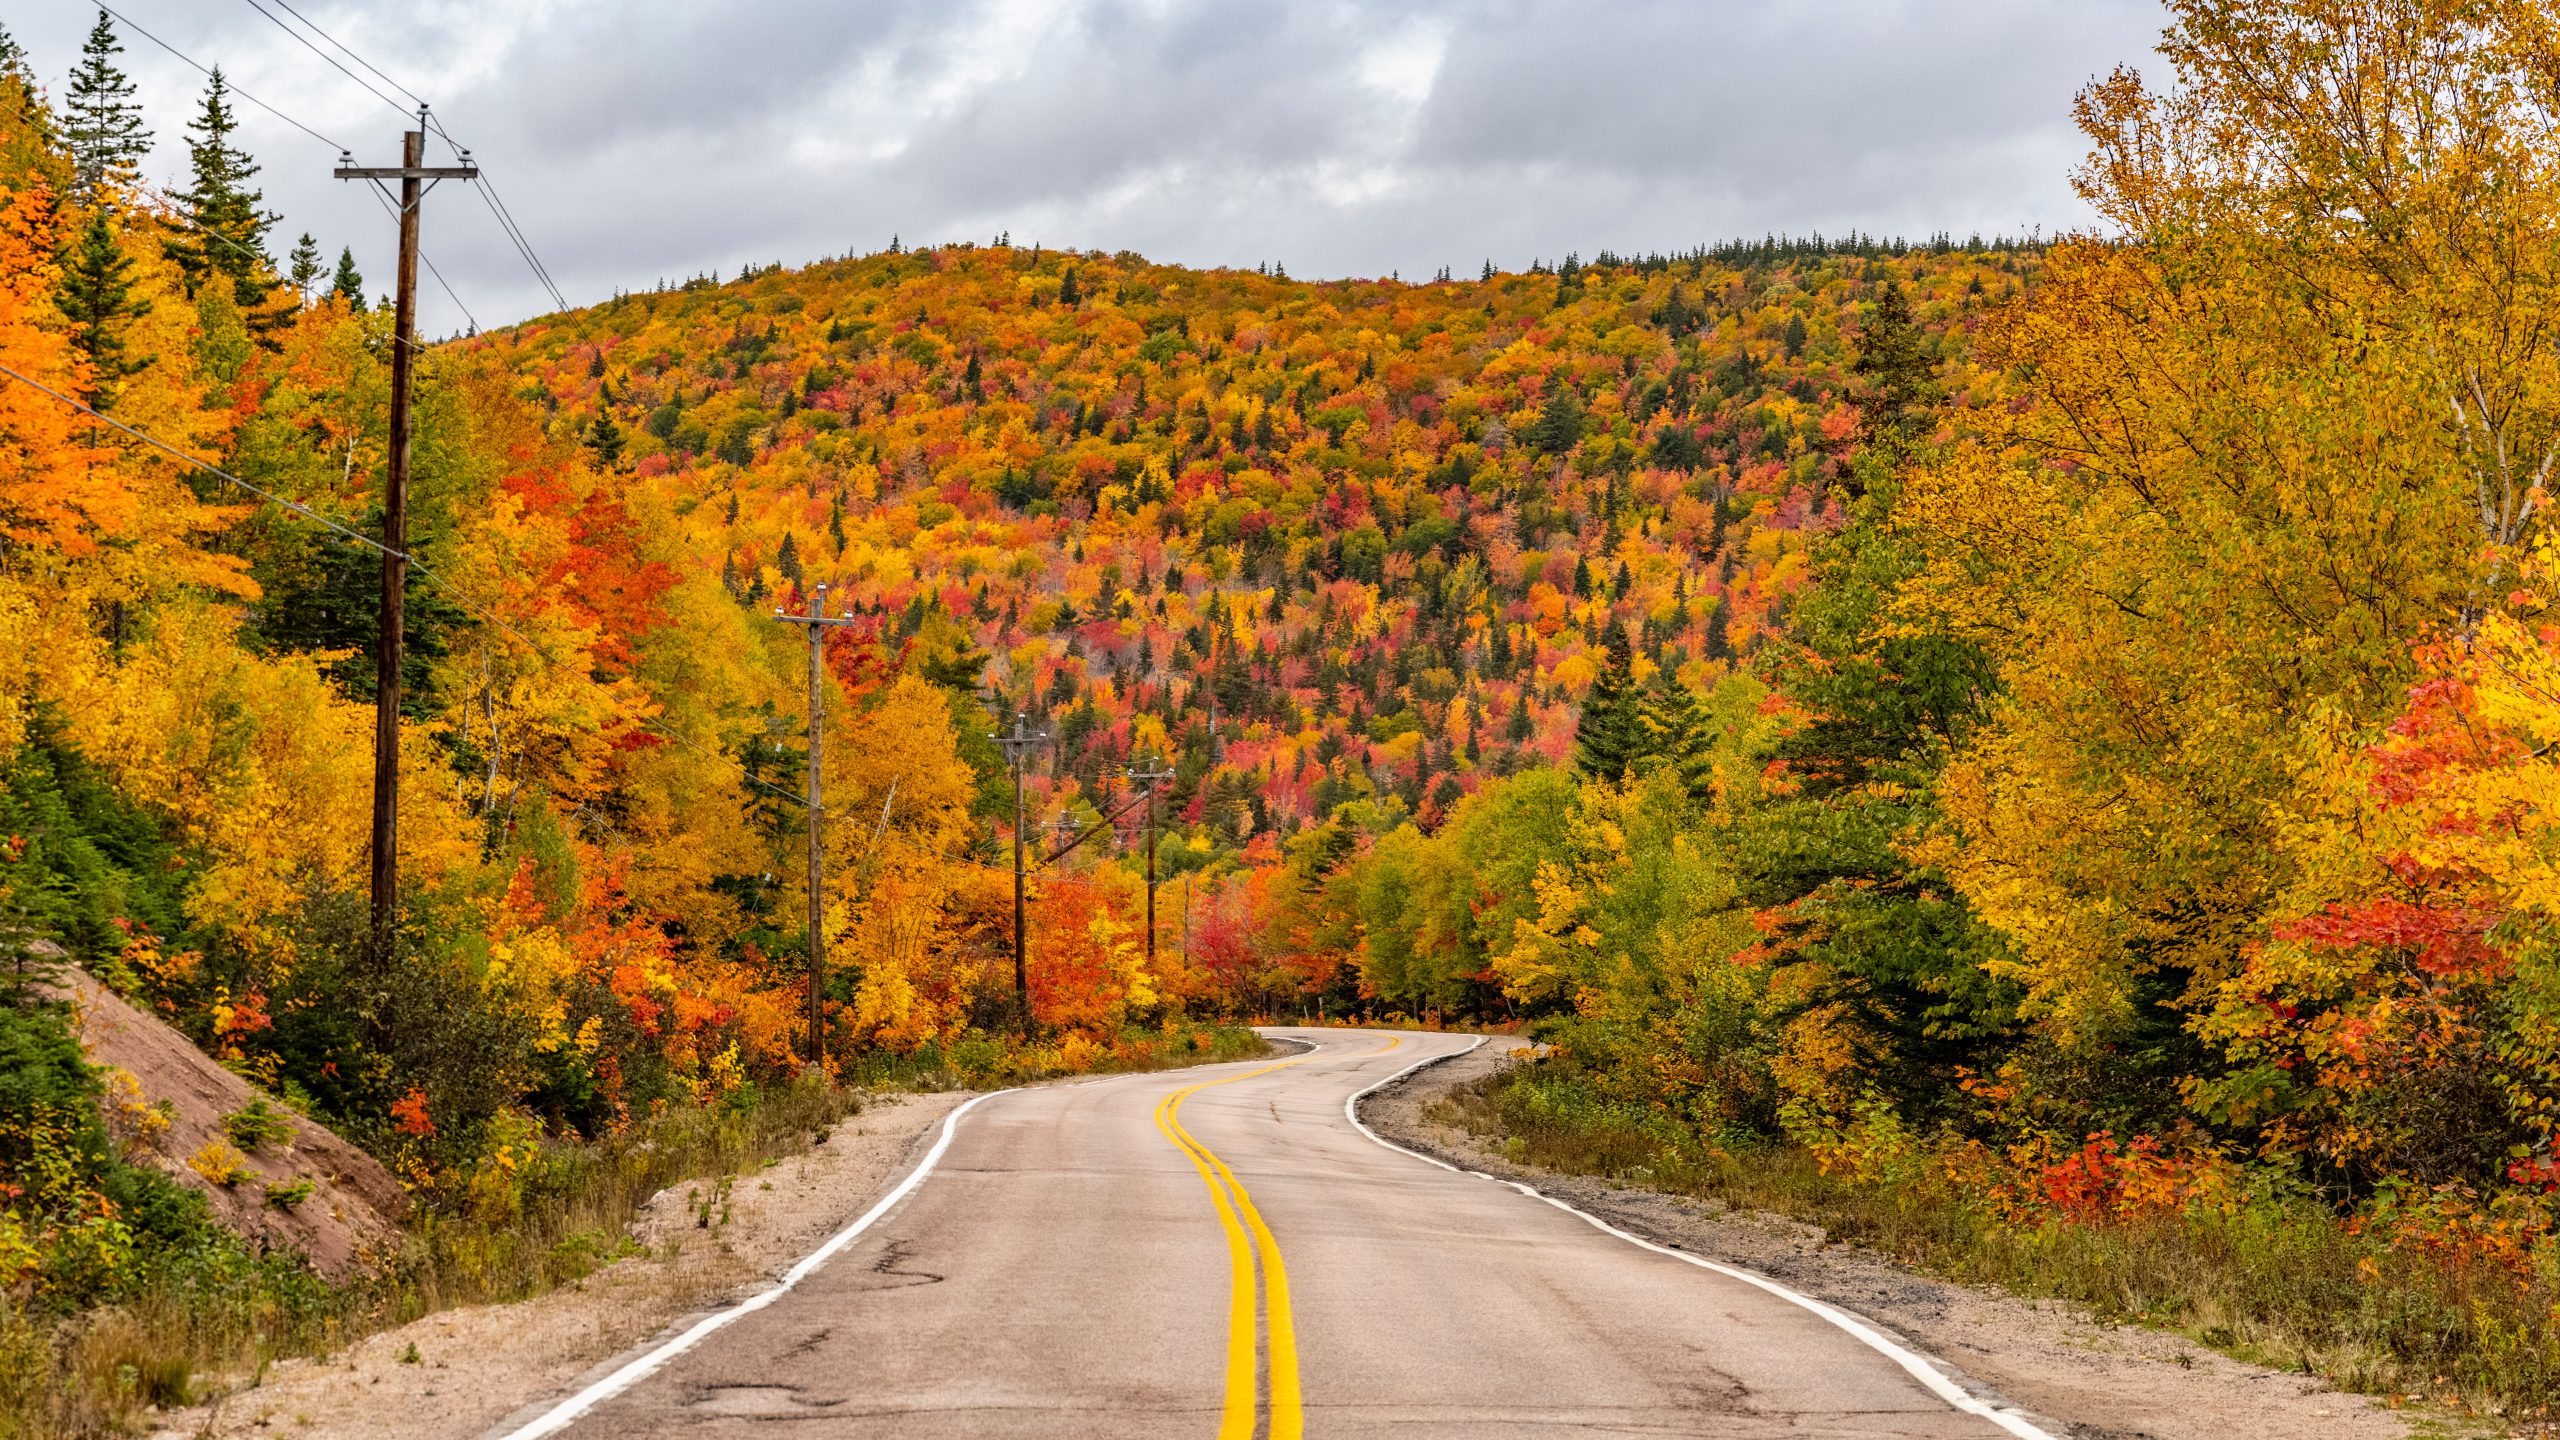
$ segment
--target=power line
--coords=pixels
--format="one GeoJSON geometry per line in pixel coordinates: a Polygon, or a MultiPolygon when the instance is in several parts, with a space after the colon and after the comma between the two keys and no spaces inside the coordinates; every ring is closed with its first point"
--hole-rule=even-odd
{"type": "Polygon", "coordinates": [[[246,0],[252,9],[356,84],[404,116],[408,113],[405,107],[394,101],[325,52],[321,50],[306,37],[285,23],[263,7],[258,0],[246,0]]]}
{"type": "MultiPolygon", "coordinates": [[[[226,78],[223,84],[230,93],[257,106],[296,129],[342,153],[346,153],[347,148],[235,85],[226,78]]],[[[100,3],[98,7],[126,26],[185,63],[211,78],[214,71],[105,4],[100,3]]]]}
{"type": "Polygon", "coordinates": [[[428,104],[424,99],[383,72],[303,15],[285,0],[268,0],[293,17],[304,26],[381,80],[408,97],[412,101],[421,106],[428,104]]]}
{"type": "MultiPolygon", "coordinates": [[[[563,310],[570,308],[570,304],[535,251],[490,181],[484,164],[480,184],[476,187],[492,213],[558,307],[563,310]]],[[[451,147],[454,142],[439,128],[437,132],[451,147]]],[[[467,153],[454,145],[457,155],[467,153]]]]}
{"type": "MultiPolygon", "coordinates": [[[[85,402],[0,363],[0,374],[20,382],[185,464],[314,523],[363,548],[404,561],[466,613],[515,639],[546,667],[564,672],[611,699],[611,691],[584,669],[553,656],[540,643],[467,596],[411,554],[393,550],[296,502],[269,491],[93,408],[85,402]]],[[[745,783],[799,804],[803,798],[761,779],[732,757],[702,745],[679,732],[635,716],[633,724],[736,772],[745,783]]]]}
{"type": "MultiPolygon", "coordinates": [[[[569,303],[485,172],[479,179],[482,198],[505,235],[558,307],[567,310],[569,303]]],[[[368,93],[407,118],[411,112],[312,43],[310,39],[266,9],[262,0],[246,0],[250,7],[368,93]]],[[[424,109],[427,103],[414,92],[391,77],[282,0],[264,0],[291,15],[303,27],[424,109]]],[[[466,152],[431,114],[423,122],[460,157],[466,152]]]]}
{"type": "MultiPolygon", "coordinates": [[[[476,319],[464,304],[439,270],[421,248],[418,253],[419,258],[449,298],[463,314],[475,334],[479,329],[476,319]]],[[[369,191],[381,207],[397,222],[399,218],[398,208],[376,187],[369,191]]]]}
{"type": "MultiPolygon", "coordinates": [[[[205,226],[178,210],[179,198],[153,187],[143,186],[144,191],[172,208],[171,212],[162,218],[173,220],[215,240],[250,258],[272,266],[274,262],[271,258],[242,244],[234,238],[205,226]]],[[[347,153],[346,148],[316,131],[226,81],[226,87],[231,93],[251,101],[291,126],[339,150],[341,154],[347,153]]],[[[419,258],[449,299],[464,316],[474,333],[480,329],[475,316],[459,298],[458,294],[422,249],[419,258]]],[[[101,6],[108,13],[137,31],[174,56],[209,76],[213,71],[107,7],[101,6]]],[[[388,202],[376,190],[375,199],[388,209],[388,202]]],[[[35,118],[20,105],[19,113],[31,119],[35,118]]],[[[396,217],[396,210],[388,211],[396,217]]],[[[254,7],[257,0],[250,0],[254,7]]]]}

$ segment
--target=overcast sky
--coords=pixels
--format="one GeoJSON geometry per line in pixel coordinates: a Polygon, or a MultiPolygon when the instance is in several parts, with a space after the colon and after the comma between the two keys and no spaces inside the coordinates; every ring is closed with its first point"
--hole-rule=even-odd
{"type": "MultiPolygon", "coordinates": [[[[2065,177],[2082,148],[2068,120],[2073,91],[2120,62],[2157,71],[2158,0],[1309,0],[476,0],[284,0],[330,35],[429,102],[453,137],[472,148],[571,303],[741,265],[965,238],[1119,250],[1197,266],[1281,261],[1300,278],[1516,267],[1573,250],[1659,251],[1763,232],[2047,232],[2090,224],[2065,177]]],[[[400,116],[285,33],[279,0],[116,0],[126,17],[371,164],[396,161],[400,116]]],[[[250,105],[242,107],[283,252],[306,229],[332,255],[348,244],[377,293],[390,280],[391,223],[355,186],[329,179],[335,150],[250,105]]],[[[483,328],[552,306],[479,199],[447,185],[426,210],[425,252],[483,328]]],[[[160,141],[151,177],[176,183],[203,76],[130,30],[124,56],[160,141]]],[[[72,0],[29,0],[6,21],[58,95],[95,10],[72,0]]],[[[463,312],[429,281],[422,325],[438,335],[462,328],[463,312]]]]}

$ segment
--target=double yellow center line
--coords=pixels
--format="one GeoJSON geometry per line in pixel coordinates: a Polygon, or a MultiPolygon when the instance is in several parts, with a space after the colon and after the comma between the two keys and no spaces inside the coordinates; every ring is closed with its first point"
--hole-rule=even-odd
{"type": "Polygon", "coordinates": [[[1225,1162],[1188,1132],[1178,1118],[1182,1102],[1199,1091],[1266,1075],[1310,1058],[1303,1057],[1179,1089],[1165,1096],[1153,1114],[1157,1127],[1191,1162],[1208,1190],[1226,1238],[1230,1267],[1230,1296],[1225,1398],[1217,1440],[1254,1440],[1257,1415],[1257,1329],[1267,1331],[1270,1440],[1303,1440],[1303,1417],[1297,1349],[1286,1267],[1274,1238],[1245,1188],[1225,1162]],[[1256,1251],[1265,1301],[1258,1305],[1256,1251]]]}

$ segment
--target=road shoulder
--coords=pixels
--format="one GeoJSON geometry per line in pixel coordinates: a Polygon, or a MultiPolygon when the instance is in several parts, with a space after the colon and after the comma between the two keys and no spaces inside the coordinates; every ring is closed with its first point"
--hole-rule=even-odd
{"type": "Polygon", "coordinates": [[[156,1435],[196,1437],[324,1435],[336,1440],[444,1440],[481,1435],[513,1413],[572,1389],[576,1379],[799,1260],[896,1182],[917,1161],[938,1122],[970,1094],[880,1094],[833,1130],[826,1143],[730,1180],[723,1194],[718,1176],[676,1184],[652,1199],[630,1229],[648,1253],[619,1260],[577,1284],[517,1303],[450,1308],[373,1335],[329,1356],[279,1362],[256,1383],[208,1407],[158,1415],[156,1435]]]}
{"type": "Polygon", "coordinates": [[[1487,1144],[1434,1114],[1449,1093],[1511,1062],[1511,1050],[1490,1045],[1420,1071],[1362,1101],[1359,1117],[1385,1139],[1470,1169],[1526,1183],[1635,1234],[1757,1273],[1866,1317],[2035,1413],[2067,1420],[2080,1440],[2223,1440],[2239,1434],[2258,1440],[2389,1440],[2454,1433],[2365,1397],[2338,1392],[2311,1378],[2247,1365],[2164,1332],[2100,1322],[2078,1307],[1924,1277],[1867,1251],[1828,1243],[1818,1228],[1774,1216],[1734,1214],[1714,1204],[1511,1164],[1487,1144]]]}

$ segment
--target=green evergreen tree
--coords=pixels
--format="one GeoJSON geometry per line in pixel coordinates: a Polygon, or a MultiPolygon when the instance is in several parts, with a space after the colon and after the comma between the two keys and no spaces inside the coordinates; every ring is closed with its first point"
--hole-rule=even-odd
{"type": "Polygon", "coordinates": [[[99,409],[109,408],[121,382],[149,365],[155,357],[129,355],[124,332],[130,321],[150,312],[150,302],[132,295],[132,259],[118,239],[111,206],[100,205],[90,208],[87,221],[60,256],[61,278],[55,297],[57,307],[70,323],[72,343],[89,362],[89,379],[82,391],[84,401],[99,409]]]}
{"type": "Polygon", "coordinates": [[[1730,592],[1717,598],[1706,623],[1704,642],[1706,659],[1729,662],[1735,658],[1729,636],[1730,592]]]}
{"type": "MultiPolygon", "coordinates": [[[[1994,1070],[2014,1037],[2019,988],[1987,967],[2003,946],[1942,875],[1914,862],[1901,842],[1942,825],[1936,785],[1947,756],[1981,719],[1999,690],[1993,657],[1963,638],[1914,631],[1894,619],[1891,598],[1918,566],[1916,547],[1890,523],[1895,480],[1870,456],[1873,485],[1847,529],[1825,545],[1774,665],[1779,687],[1803,710],[1805,722],[1773,745],[1798,788],[1740,815],[1734,838],[1745,903],[1786,915],[1796,957],[1816,986],[1800,1003],[1835,1003],[1880,1041],[1861,1068],[1913,1123],[1929,1123],[1955,1110],[1961,1072],[1994,1070]]],[[[2144,1019],[2144,1050],[2177,1058],[2166,1074],[2192,1073],[2206,1063],[2171,1011],[2162,1005],[2144,1019]]],[[[2169,1084],[2121,1098],[2166,1116],[2184,1104],[2169,1084]]]]}
{"type": "Polygon", "coordinates": [[[802,587],[804,575],[794,534],[786,533],[777,552],[775,563],[777,573],[796,590],[802,587]]]}
{"type": "Polygon", "coordinates": [[[302,301],[307,303],[311,300],[313,287],[322,273],[321,259],[313,237],[306,232],[298,240],[288,258],[287,280],[302,301]]]}
{"type": "Polygon", "coordinates": [[[363,293],[364,281],[353,260],[351,248],[343,248],[334,274],[330,295],[346,302],[351,311],[361,313],[367,308],[363,293]]]}
{"type": "Polygon", "coordinates": [[[1643,724],[1642,697],[1635,692],[1631,648],[1621,627],[1613,625],[1607,635],[1605,661],[1584,697],[1576,731],[1575,764],[1586,777],[1615,782],[1623,779],[1648,752],[1648,737],[1643,724]]]}
{"type": "Polygon", "coordinates": [[[1712,793],[1714,725],[1701,697],[1686,685],[1666,663],[1660,682],[1642,701],[1640,718],[1647,737],[1648,758],[1676,770],[1692,798],[1704,802],[1712,793]]]}
{"type": "Polygon", "coordinates": [[[1928,337],[1919,327],[1899,282],[1887,281],[1858,335],[1850,370],[1860,382],[1850,401],[1860,412],[1867,441],[1897,456],[1906,455],[1924,433],[1940,391],[1928,337]]]}
{"type": "Polygon", "coordinates": [[[1579,397],[1569,386],[1561,386],[1548,398],[1538,419],[1532,423],[1524,437],[1537,449],[1551,455],[1568,453],[1580,445],[1583,434],[1584,410],[1579,397]]]}
{"type": "Polygon", "coordinates": [[[135,94],[135,85],[113,62],[122,51],[110,16],[101,9],[83,46],[80,61],[71,74],[64,109],[64,138],[72,157],[72,199],[83,205],[95,204],[104,190],[129,186],[138,180],[140,163],[149,151],[151,137],[135,94]]]}
{"type": "Polygon", "coordinates": [[[618,466],[623,454],[624,446],[623,434],[608,414],[600,414],[592,421],[584,443],[593,452],[600,467],[610,470],[618,466]]]}
{"type": "Polygon", "coordinates": [[[1064,274],[1057,302],[1063,307],[1074,308],[1080,304],[1082,298],[1078,280],[1078,271],[1071,266],[1064,274]]]}
{"type": "Polygon", "coordinates": [[[250,156],[231,142],[239,125],[219,66],[212,70],[201,113],[188,127],[192,182],[182,197],[192,232],[166,243],[169,257],[178,265],[191,298],[207,283],[225,281],[254,328],[270,328],[282,318],[265,313],[274,285],[264,240],[279,215],[262,209],[263,195],[247,184],[260,168],[250,156]]]}

